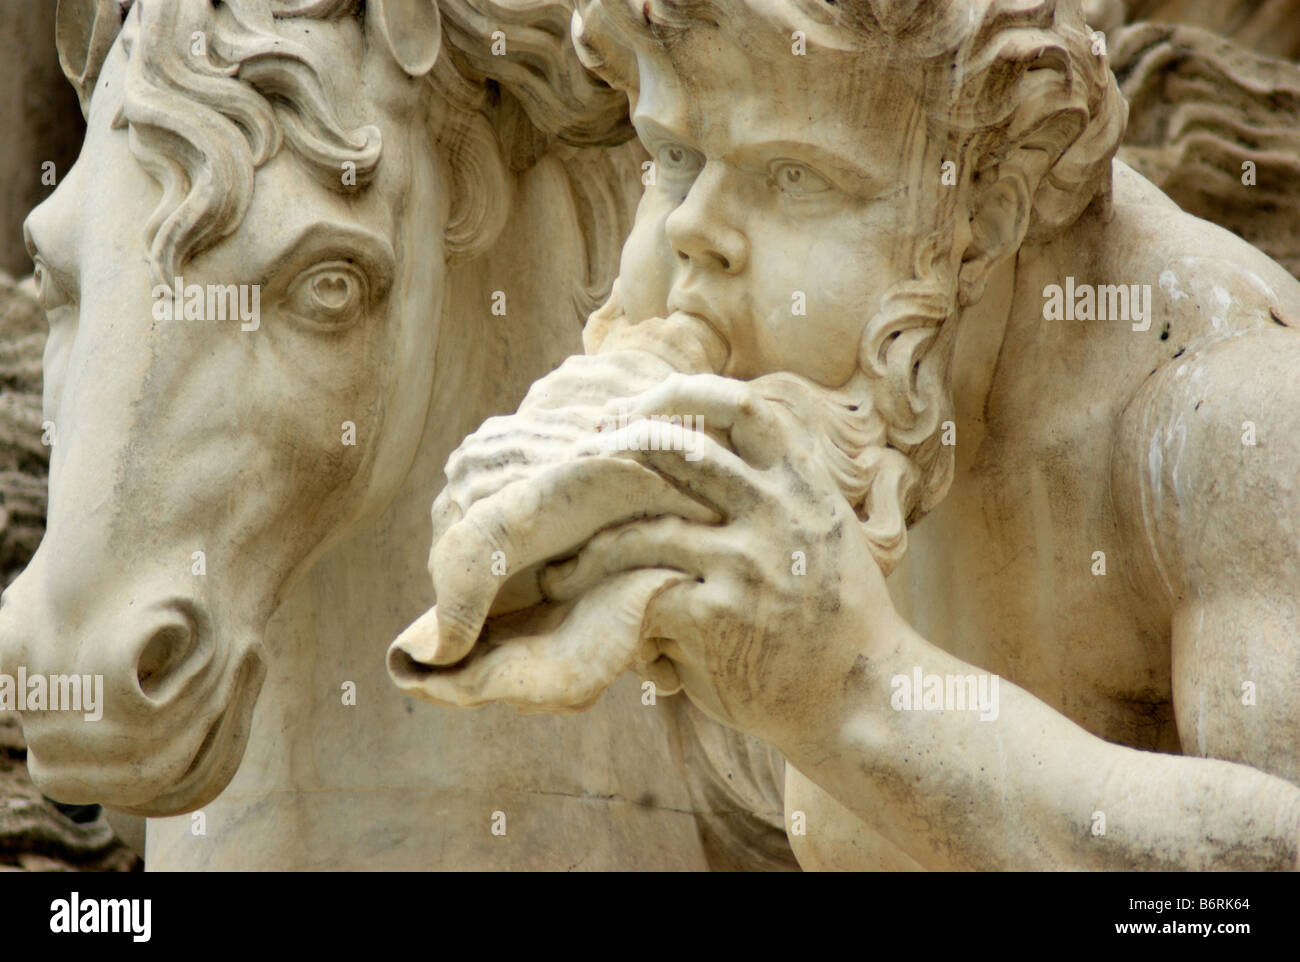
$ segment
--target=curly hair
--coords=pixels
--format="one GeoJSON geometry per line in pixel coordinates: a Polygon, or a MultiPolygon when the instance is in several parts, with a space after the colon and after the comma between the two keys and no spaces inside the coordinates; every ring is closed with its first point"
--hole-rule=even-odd
{"type": "MultiPolygon", "coordinates": [[[[145,228],[152,270],[158,283],[168,284],[188,255],[211,246],[237,228],[253,196],[255,171],[278,153],[286,138],[314,176],[326,184],[340,183],[343,162],[355,163],[358,187],[370,183],[383,145],[378,128],[344,129],[324,95],[323,67],[312,50],[267,31],[250,17],[243,3],[222,8],[222,15],[206,0],[135,2],[120,38],[127,58],[123,106],[113,125],[128,127],[132,153],[163,188],[163,195],[145,228]],[[207,55],[189,55],[195,33],[211,39],[207,55]],[[277,90],[276,103],[260,92],[277,90]]],[[[318,16],[337,16],[345,8],[342,0],[316,4],[318,16]]]]}
{"type": "Polygon", "coordinates": [[[722,27],[740,17],[761,18],[784,32],[803,31],[809,48],[870,57],[887,43],[894,63],[912,63],[917,70],[899,75],[899,81],[912,84],[917,101],[928,107],[931,135],[949,140],[965,162],[959,166],[975,175],[1004,163],[1016,149],[1042,151],[1049,160],[1034,180],[1033,217],[1027,240],[1047,240],[1073,223],[1097,195],[1110,191],[1111,162],[1123,136],[1128,111],[1103,53],[1095,52],[1093,37],[1077,0],[685,0],[578,0],[572,27],[578,52],[587,66],[615,86],[634,91],[639,83],[629,43],[636,35],[670,48],[693,26],[707,24],[722,27]]]}
{"type": "MultiPolygon", "coordinates": [[[[877,63],[887,48],[891,65],[912,65],[896,74],[926,109],[925,130],[972,185],[997,178],[1010,164],[1023,170],[1032,196],[1026,242],[1045,242],[1067,230],[1094,200],[1110,198],[1112,160],[1123,134],[1128,108],[1083,18],[1078,0],[579,0],[572,27],[576,47],[587,66],[615,86],[634,94],[639,84],[634,44],[649,42],[667,50],[684,41],[687,31],[705,24],[739,37],[754,34],[727,27],[745,17],[771,26],[766,41],[787,45],[793,31],[800,31],[808,47],[877,63]]],[[[928,209],[909,228],[914,235],[913,276],[887,291],[881,311],[865,321],[858,352],[859,370],[848,386],[857,397],[839,398],[831,409],[828,458],[842,489],[867,524],[878,559],[888,571],[903,556],[906,529],[945,496],[954,472],[954,447],[941,443],[940,431],[952,408],[949,372],[954,336],[949,319],[957,313],[957,281],[949,265],[961,191],[918,191],[928,209]]],[[[785,377],[764,384],[794,407],[797,394],[785,377]]]]}
{"type": "MultiPolygon", "coordinates": [[[[336,115],[322,79],[328,71],[318,52],[273,30],[275,20],[304,19],[362,22],[366,0],[119,0],[125,19],[121,38],[127,57],[123,108],[113,125],[129,128],[131,151],[163,188],[163,196],[145,228],[151,269],[158,283],[168,284],[185,260],[236,230],[252,198],[256,171],[287,144],[319,182],[340,192],[363,190],[372,180],[384,148],[379,128],[368,124],[351,130],[336,115]],[[208,39],[203,55],[190,55],[191,37],[199,32],[208,39]],[[345,183],[339,172],[350,162],[356,174],[345,183]]],[[[632,136],[623,96],[586,72],[574,55],[567,33],[572,0],[439,0],[443,46],[428,80],[433,90],[427,125],[450,164],[452,210],[445,236],[450,259],[469,259],[483,252],[505,227],[511,193],[509,173],[526,169],[559,142],[577,147],[619,144],[632,136]],[[508,55],[490,56],[493,31],[509,31],[508,55]]],[[[571,176],[575,193],[594,190],[571,176]]],[[[99,65],[78,65],[93,79],[99,65]]]]}

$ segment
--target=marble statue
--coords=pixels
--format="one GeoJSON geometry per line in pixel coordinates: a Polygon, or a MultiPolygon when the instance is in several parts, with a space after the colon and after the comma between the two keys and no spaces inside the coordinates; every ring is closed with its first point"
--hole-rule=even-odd
{"type": "Polygon", "coordinates": [[[707,716],[776,747],[786,760],[785,804],[791,844],[804,868],[979,869],[1296,869],[1300,846],[1300,287],[1287,271],[1243,240],[1187,213],[1116,156],[1128,112],[1098,35],[1069,0],[581,0],[572,27],[584,63],[627,96],[633,124],[652,161],[610,300],[587,322],[583,352],[535,383],[515,414],[488,420],[447,462],[448,486],[435,502],[429,567],[438,602],[393,642],[388,671],[403,692],[445,706],[509,703],[531,713],[599,710],[628,669],[661,694],[680,688],[707,716]]]}
{"type": "MultiPolygon", "coordinates": [[[[102,804],[124,836],[146,820],[149,869],[1289,869],[1300,855],[1300,556],[1298,136],[1300,21],[1281,0],[392,0],[58,0],[53,39],[86,121],[84,148],[20,233],[36,274],[14,286],[47,315],[48,338],[0,302],[0,322],[25,395],[10,413],[12,448],[50,477],[44,539],[0,606],[0,784],[19,784],[0,827],[0,863],[53,868],[15,845],[55,824],[76,864],[128,868],[132,862],[101,820],[63,824],[41,794],[89,817],[102,804]],[[58,703],[83,677],[95,705],[58,703]]],[[[6,546],[16,568],[32,553],[45,503],[41,478],[5,477],[6,546]]],[[[25,158],[4,216],[31,205],[40,168],[25,158]]]]}
{"type": "MultiPolygon", "coordinates": [[[[0,583],[7,585],[24,569],[41,539],[45,509],[48,447],[41,443],[41,361],[45,340],[45,322],[29,279],[17,282],[0,271],[0,421],[0,583]]],[[[17,713],[0,710],[0,870],[59,871],[82,868],[98,871],[130,871],[141,859],[118,839],[98,806],[55,806],[43,798],[27,776],[25,745],[17,713]]]]}
{"type": "Polygon", "coordinates": [[[0,622],[0,676],[102,680],[98,714],[20,701],[32,780],[47,796],[149,818],[146,864],[152,869],[783,867],[793,863],[781,828],[779,760],[763,768],[763,745],[730,795],[710,788],[728,772],[698,767],[747,742],[682,709],[650,710],[634,680],[583,719],[521,718],[504,707],[473,715],[413,705],[387,684],[384,645],[434,598],[423,571],[429,508],[450,450],[488,415],[514,408],[527,386],[580,347],[581,320],[606,297],[639,185],[640,147],[630,143],[623,98],[586,72],[569,42],[570,2],[545,0],[62,0],[59,11],[59,56],[87,111],[88,133],[78,162],[24,228],[50,330],[44,357],[44,415],[51,448],[47,533],[30,565],[5,593],[0,622]],[[709,822],[733,815],[743,831],[712,832],[709,822]]]}

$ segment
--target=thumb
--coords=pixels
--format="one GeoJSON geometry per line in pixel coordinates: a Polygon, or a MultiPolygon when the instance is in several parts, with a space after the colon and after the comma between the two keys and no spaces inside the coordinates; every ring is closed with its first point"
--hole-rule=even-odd
{"type": "Polygon", "coordinates": [[[439,704],[466,708],[502,700],[525,712],[575,713],[592,707],[619,675],[642,659],[642,622],[649,603],[660,591],[689,578],[680,572],[661,569],[642,569],[613,577],[577,601],[561,607],[548,606],[490,621],[487,636],[461,664],[446,669],[432,661],[438,645],[436,611],[429,611],[409,627],[389,648],[388,669],[393,682],[406,694],[439,704]]]}

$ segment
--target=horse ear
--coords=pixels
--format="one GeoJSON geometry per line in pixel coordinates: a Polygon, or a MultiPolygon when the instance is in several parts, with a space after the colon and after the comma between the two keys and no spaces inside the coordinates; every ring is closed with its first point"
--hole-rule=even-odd
{"type": "Polygon", "coordinates": [[[434,68],[441,46],[441,18],[438,7],[438,0],[367,0],[367,21],[373,21],[389,50],[400,66],[412,77],[422,77],[434,68]]]}
{"type": "Polygon", "coordinates": [[[83,114],[88,115],[91,96],[101,68],[122,25],[124,8],[129,5],[116,0],[58,0],[55,36],[59,61],[65,75],[77,91],[83,114]]]}

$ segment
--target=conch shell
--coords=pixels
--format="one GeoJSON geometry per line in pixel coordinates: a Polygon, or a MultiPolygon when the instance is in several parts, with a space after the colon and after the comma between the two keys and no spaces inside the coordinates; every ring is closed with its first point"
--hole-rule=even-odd
{"type": "MultiPolygon", "coordinates": [[[[640,637],[644,611],[656,595],[686,576],[664,569],[636,570],[612,578],[583,598],[561,606],[546,602],[539,587],[540,568],[578,553],[585,541],[567,545],[561,553],[502,574],[506,551],[485,552],[484,540],[461,523],[474,506],[509,488],[522,518],[533,505],[545,512],[546,494],[558,468],[586,459],[611,461],[603,435],[612,404],[651,389],[675,373],[718,373],[729,356],[725,340],[703,319],[685,312],[633,323],[622,314],[616,285],[611,300],[591,317],[583,334],[587,354],[574,356],[532,386],[515,414],[490,418],[458,447],[447,462],[448,483],[433,504],[434,541],[428,567],[438,589],[438,605],[419,618],[389,647],[389,674],[401,690],[434,703],[470,706],[501,699],[524,711],[572,712],[588,709],[623,670],[638,666],[668,690],[678,687],[672,671],[640,637]],[[492,599],[489,610],[472,600],[486,597],[492,599]]],[[[681,516],[704,523],[718,520],[717,512],[671,487],[646,469],[625,459],[605,465],[598,497],[618,502],[623,522],[637,517],[637,485],[661,485],[653,500],[660,513],[667,497],[681,516]],[[624,470],[638,483],[618,488],[614,469],[624,470]]]]}

